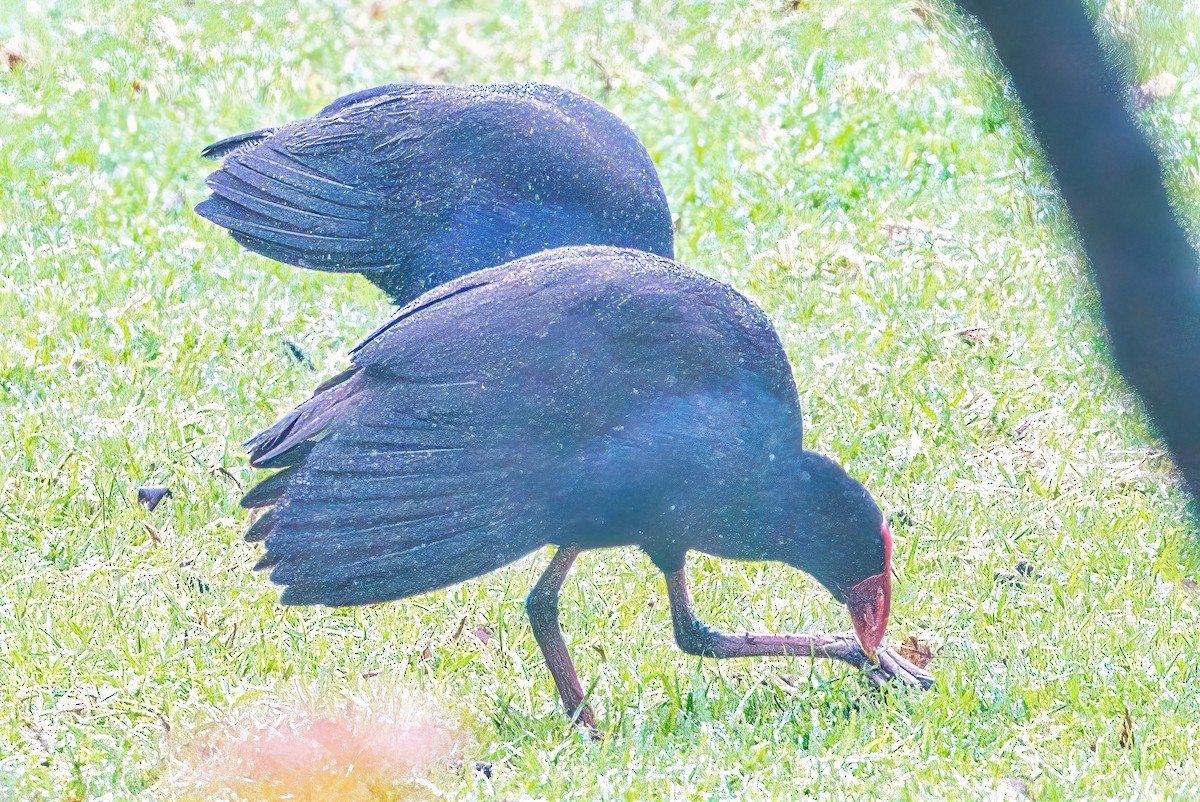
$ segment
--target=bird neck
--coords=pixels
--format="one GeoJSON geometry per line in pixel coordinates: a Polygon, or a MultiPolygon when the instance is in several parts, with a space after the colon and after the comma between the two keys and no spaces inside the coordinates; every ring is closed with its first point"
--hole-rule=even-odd
{"type": "Polygon", "coordinates": [[[806,508],[813,493],[813,454],[796,447],[780,444],[766,452],[748,471],[743,464],[738,475],[723,476],[716,465],[706,485],[707,506],[718,511],[705,525],[705,535],[694,539],[692,548],[723,558],[754,561],[782,559],[783,545],[795,537],[797,511],[806,508]]]}

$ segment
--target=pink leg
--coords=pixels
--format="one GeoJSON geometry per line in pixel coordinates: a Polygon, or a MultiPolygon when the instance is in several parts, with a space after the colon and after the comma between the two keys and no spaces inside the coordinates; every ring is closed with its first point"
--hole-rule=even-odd
{"type": "Polygon", "coordinates": [[[686,653],[715,658],[726,658],[760,656],[800,656],[841,660],[862,669],[866,669],[872,681],[880,687],[894,677],[903,683],[927,689],[934,684],[934,677],[886,648],[878,650],[879,663],[874,663],[864,654],[853,635],[785,635],[725,634],[712,630],[693,614],[684,568],[665,574],[675,637],[680,648],[686,653]]]}
{"type": "Polygon", "coordinates": [[[558,596],[565,577],[582,549],[572,546],[558,549],[548,566],[526,599],[526,609],[535,638],[541,650],[567,712],[573,721],[592,730],[596,729],[594,713],[585,702],[585,695],[559,625],[558,596]]]}

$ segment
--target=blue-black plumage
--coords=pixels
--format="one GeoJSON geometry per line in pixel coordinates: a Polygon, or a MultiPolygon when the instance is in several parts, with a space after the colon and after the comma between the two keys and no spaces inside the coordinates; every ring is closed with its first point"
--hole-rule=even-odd
{"type": "MultiPolygon", "coordinates": [[[[350,605],[389,601],[440,588],[495,570],[549,543],[560,548],[528,602],[531,621],[567,708],[589,725],[592,719],[557,625],[557,589],[579,550],[624,545],[642,547],[666,575],[677,640],[686,651],[717,657],[783,653],[833,657],[866,666],[884,634],[890,605],[890,533],[871,495],[832,460],[803,448],[801,411],[790,365],[767,315],[731,288],[670,260],[631,250],[591,247],[556,249],[458,278],[414,300],[353,351],[353,365],[249,444],[254,465],[287,465],[248,493],[244,506],[269,509],[247,536],[265,542],[272,581],[285,585],[284,603],[350,605]],[[711,632],[691,615],[682,569],[687,550],[743,560],[779,560],[810,573],[849,607],[859,639],[833,636],[732,636],[711,632]]],[[[882,648],[875,679],[893,676],[924,685],[929,676],[882,648]]]]}
{"type": "Polygon", "coordinates": [[[311,118],[228,138],[207,147],[202,155],[224,161],[206,180],[212,194],[196,207],[196,212],[226,229],[245,247],[279,261],[320,270],[360,272],[401,304],[455,277],[551,248],[587,244],[634,248],[667,257],[673,257],[673,221],[650,155],[631,129],[602,105],[569,90],[541,84],[443,85],[397,84],[373,88],[341,98],[311,118]]]}

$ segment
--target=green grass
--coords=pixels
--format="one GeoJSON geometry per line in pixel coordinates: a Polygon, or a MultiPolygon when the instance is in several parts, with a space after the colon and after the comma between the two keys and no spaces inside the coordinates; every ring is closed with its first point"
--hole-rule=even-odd
{"type": "MultiPolygon", "coordinates": [[[[1200,668],[1196,663],[1200,597],[1183,582],[1197,565],[1183,496],[1133,397],[1107,361],[1081,256],[1053,189],[977,31],[937,4],[862,0],[524,5],[488,0],[420,2],[105,3],[69,0],[15,5],[0,18],[0,36],[26,57],[0,78],[0,658],[0,798],[30,800],[169,798],[172,743],[239,707],[303,692],[351,695],[385,681],[434,694],[471,723],[468,759],[494,762],[493,779],[449,773],[434,780],[453,799],[966,799],[986,797],[1005,778],[1021,779],[1036,800],[1200,797],[1200,668]],[[461,587],[392,605],[352,610],[282,609],[241,534],[240,490],[254,480],[238,444],[340,367],[350,346],[388,314],[388,305],[363,280],[275,265],[245,252],[189,210],[204,195],[199,147],[224,135],[305,115],[350,89],[401,79],[462,82],[535,78],[582,90],[622,114],[652,151],[677,218],[679,260],[731,282],[761,302],[775,320],[797,373],[812,447],[834,455],[875,492],[895,522],[899,574],[891,638],[920,633],[938,646],[935,691],[880,695],[851,670],[782,659],[717,663],[683,656],[672,644],[661,576],[636,552],[590,554],[565,587],[562,621],[609,736],[592,744],[568,727],[523,616],[522,598],[547,558],[543,554],[461,587]],[[133,500],[141,483],[168,483],[175,495],[151,514],[133,500]],[[1036,582],[1002,581],[1022,560],[1034,566],[1036,582]],[[1124,709],[1133,719],[1133,747],[1118,743],[1124,709]],[[315,371],[288,356],[289,339],[313,357],[315,371]],[[495,634],[485,645],[469,634],[480,625],[495,634]]],[[[1161,145],[1175,197],[1196,230],[1200,153],[1191,134],[1200,115],[1200,23],[1195,2],[1110,0],[1103,28],[1131,43],[1139,83],[1170,73],[1180,81],[1143,116],[1161,145]]],[[[783,631],[846,629],[848,617],[815,583],[782,566],[693,559],[690,574],[700,610],[720,628],[783,631]]]]}

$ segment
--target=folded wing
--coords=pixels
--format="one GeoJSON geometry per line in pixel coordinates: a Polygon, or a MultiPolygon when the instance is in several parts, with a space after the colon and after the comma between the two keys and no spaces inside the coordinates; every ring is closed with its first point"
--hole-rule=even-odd
{"type": "Polygon", "coordinates": [[[436,376],[413,378],[401,384],[367,369],[314,397],[263,438],[251,442],[257,465],[268,459],[287,466],[253,488],[243,501],[243,506],[268,509],[247,534],[248,540],[265,540],[267,551],[258,567],[272,568],[272,581],[288,586],[281,599],[288,604],[358,605],[411,596],[484,574],[519,558],[547,542],[545,534],[527,523],[531,516],[521,510],[520,478],[527,466],[512,461],[516,454],[493,446],[487,434],[490,405],[486,389],[467,380],[438,381],[436,376]]]}
{"type": "Polygon", "coordinates": [[[286,585],[284,603],[346,605],[382,602],[436,589],[495,570],[548,543],[568,543],[582,525],[607,538],[606,528],[637,529],[663,499],[646,495],[647,488],[679,467],[712,456],[696,428],[715,399],[768,395],[789,411],[787,431],[799,435],[795,388],[779,342],[762,312],[725,286],[669,261],[629,250],[561,249],[463,277],[415,300],[355,350],[353,366],[324,384],[310,399],[249,442],[253,465],[282,468],[248,492],[243,506],[267,510],[246,535],[268,549],[259,567],[272,568],[271,580],[286,585]],[[602,495],[613,510],[636,502],[639,521],[588,511],[602,495]]]}
{"type": "Polygon", "coordinates": [[[388,85],[343,97],[310,119],[228,138],[206,148],[202,155],[225,160],[206,180],[212,194],[195,208],[200,215],[225,228],[245,247],[275,260],[312,269],[361,272],[401,303],[452,278],[552,247],[591,244],[633,247],[671,257],[673,248],[671,216],[658,177],[644,147],[624,122],[595,102],[566,90],[540,85],[500,84],[481,86],[388,85]]]}

